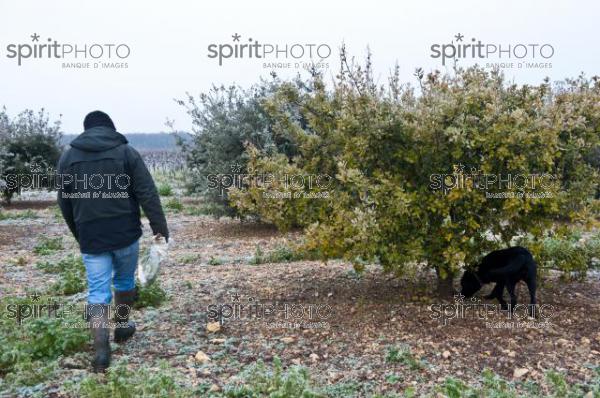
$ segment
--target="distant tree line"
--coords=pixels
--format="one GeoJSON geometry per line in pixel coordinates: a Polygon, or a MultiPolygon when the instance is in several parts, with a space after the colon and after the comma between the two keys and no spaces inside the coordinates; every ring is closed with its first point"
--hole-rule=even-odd
{"type": "MultiPolygon", "coordinates": [[[[179,138],[185,142],[191,140],[191,135],[185,132],[169,133],[162,132],[158,133],[123,133],[129,142],[129,144],[139,151],[175,151],[179,149],[177,142],[179,138]]],[[[63,134],[61,141],[61,145],[65,146],[69,144],[73,139],[77,137],[77,134],[63,134]]]]}

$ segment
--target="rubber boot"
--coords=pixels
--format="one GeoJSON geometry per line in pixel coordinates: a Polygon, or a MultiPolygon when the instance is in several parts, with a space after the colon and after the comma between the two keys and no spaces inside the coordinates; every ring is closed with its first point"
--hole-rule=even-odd
{"type": "Polygon", "coordinates": [[[115,321],[117,324],[115,331],[114,339],[116,343],[123,343],[133,336],[136,330],[135,323],[129,320],[130,313],[133,308],[133,305],[137,297],[137,290],[135,289],[128,291],[115,291],[115,306],[114,310],[115,314],[115,321]]]}
{"type": "Polygon", "coordinates": [[[98,304],[88,306],[88,319],[93,340],[94,357],[91,363],[93,372],[98,373],[103,373],[110,365],[111,352],[109,339],[110,335],[109,326],[109,314],[110,308],[108,305],[98,304]]]}

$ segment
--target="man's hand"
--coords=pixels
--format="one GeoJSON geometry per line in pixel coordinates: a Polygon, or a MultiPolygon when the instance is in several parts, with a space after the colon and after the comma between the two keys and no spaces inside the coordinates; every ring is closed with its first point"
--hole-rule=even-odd
{"type": "MultiPolygon", "coordinates": [[[[162,237],[163,239],[163,235],[159,233],[158,233],[154,235],[154,239],[155,241],[159,241],[162,237]]],[[[168,243],[168,239],[169,238],[165,237],[165,242],[168,243]]]]}

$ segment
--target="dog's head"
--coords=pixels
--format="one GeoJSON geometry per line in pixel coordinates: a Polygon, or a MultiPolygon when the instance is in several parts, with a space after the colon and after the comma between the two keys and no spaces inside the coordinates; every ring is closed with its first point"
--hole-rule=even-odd
{"type": "Polygon", "coordinates": [[[482,286],[480,281],[474,271],[470,270],[466,270],[463,275],[461,279],[461,294],[468,298],[473,296],[476,292],[480,290],[481,286],[482,286]]]}

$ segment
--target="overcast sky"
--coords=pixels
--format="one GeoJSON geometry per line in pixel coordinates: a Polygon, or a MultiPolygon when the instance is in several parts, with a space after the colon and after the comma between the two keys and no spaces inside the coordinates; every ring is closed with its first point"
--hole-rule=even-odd
{"type": "MultiPolygon", "coordinates": [[[[519,67],[514,64],[518,59],[487,57],[483,62],[513,62],[512,67],[505,68],[506,75],[517,82],[539,83],[546,75],[555,80],[576,76],[583,71],[589,76],[600,73],[600,58],[597,41],[600,36],[600,4],[597,0],[581,1],[424,1],[280,1],[167,1],[161,2],[112,0],[96,1],[56,0],[50,1],[0,0],[0,103],[13,115],[26,108],[46,108],[54,119],[61,113],[64,133],[80,133],[85,113],[97,109],[108,111],[120,132],[153,132],[168,130],[164,125],[166,118],[174,119],[178,129],[190,129],[190,119],[172,99],[184,97],[186,91],[196,94],[205,91],[214,84],[238,84],[247,87],[272,70],[256,58],[224,59],[221,66],[216,58],[209,58],[209,44],[228,45],[255,42],[280,46],[302,44],[305,51],[312,45],[327,45],[334,53],[322,61],[329,65],[328,74],[336,74],[338,49],[343,41],[352,55],[362,58],[368,46],[372,50],[376,75],[383,82],[397,61],[404,81],[414,81],[412,74],[417,66],[426,70],[445,69],[440,58],[432,58],[431,46],[437,44],[470,43],[472,38],[487,44],[504,46],[529,45],[545,46],[547,59],[538,54],[533,60],[531,46],[522,61],[541,63],[530,67],[519,67]],[[21,67],[8,46],[47,44],[48,37],[62,45],[123,44],[121,56],[127,48],[131,53],[124,59],[100,60],[125,62],[128,68],[63,68],[64,59],[48,58],[37,59],[23,58],[21,67]],[[239,34],[238,43],[231,37],[239,34]]],[[[283,57],[272,61],[291,62],[291,68],[275,69],[280,75],[287,76],[303,70],[294,66],[296,59],[283,57]]],[[[474,60],[462,59],[459,65],[470,65],[474,60]]],[[[70,61],[89,62],[95,60],[89,57],[70,61]]],[[[28,48],[22,47],[25,56],[28,48]]]]}

